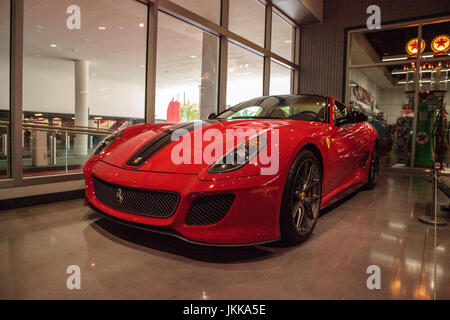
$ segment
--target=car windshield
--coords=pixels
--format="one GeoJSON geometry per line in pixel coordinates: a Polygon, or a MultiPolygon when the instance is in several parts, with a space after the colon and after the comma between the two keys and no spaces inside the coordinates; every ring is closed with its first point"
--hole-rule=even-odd
{"type": "Polygon", "coordinates": [[[237,105],[219,114],[216,119],[230,120],[247,119],[281,119],[298,120],[318,122],[327,122],[328,112],[328,99],[324,97],[308,95],[297,95],[295,96],[275,96],[258,98],[247,101],[237,105]]]}

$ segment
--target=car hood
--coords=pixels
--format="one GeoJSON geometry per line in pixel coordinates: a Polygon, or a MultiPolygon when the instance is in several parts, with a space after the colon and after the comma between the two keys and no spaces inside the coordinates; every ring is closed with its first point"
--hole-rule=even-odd
{"type": "Polygon", "coordinates": [[[274,120],[244,120],[222,121],[215,120],[176,124],[151,124],[141,125],[137,128],[130,127],[126,129],[122,137],[107,149],[100,160],[115,166],[132,170],[186,174],[200,174],[238,145],[236,139],[231,143],[226,143],[228,134],[239,131],[244,133],[250,137],[259,134],[267,135],[269,145],[273,133],[278,134],[278,141],[287,141],[280,136],[287,136],[296,137],[311,134],[314,129],[314,123],[292,120],[274,120]],[[213,143],[219,143],[222,147],[222,151],[212,152],[213,143]],[[295,130],[291,129],[294,121],[296,125],[295,130]],[[184,150],[191,151],[185,156],[184,150]],[[139,159],[136,165],[134,165],[135,159],[139,159]],[[302,125],[298,125],[299,121],[302,125]]]}

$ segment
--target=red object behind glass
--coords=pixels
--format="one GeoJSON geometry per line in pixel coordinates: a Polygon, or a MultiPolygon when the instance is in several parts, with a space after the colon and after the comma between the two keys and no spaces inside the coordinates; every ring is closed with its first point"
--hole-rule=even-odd
{"type": "Polygon", "coordinates": [[[176,101],[175,102],[173,98],[168,105],[167,114],[167,118],[166,122],[172,123],[171,122],[177,123],[180,122],[180,102],[176,101]]]}

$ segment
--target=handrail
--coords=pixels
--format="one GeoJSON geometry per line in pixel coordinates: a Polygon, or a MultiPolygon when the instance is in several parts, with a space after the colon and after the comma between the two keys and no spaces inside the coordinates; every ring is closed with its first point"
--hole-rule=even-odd
{"type": "MultiPolygon", "coordinates": [[[[79,134],[104,135],[108,135],[116,131],[115,130],[95,128],[96,127],[90,127],[76,126],[66,127],[54,126],[41,123],[33,122],[23,122],[23,130],[44,131],[52,132],[71,133],[79,134]]],[[[0,126],[5,125],[5,127],[9,127],[9,122],[0,120],[0,126]]]]}

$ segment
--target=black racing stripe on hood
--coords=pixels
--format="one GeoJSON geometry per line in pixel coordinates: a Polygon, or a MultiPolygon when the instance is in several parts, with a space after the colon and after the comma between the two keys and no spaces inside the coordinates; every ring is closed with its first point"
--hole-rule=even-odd
{"type": "MultiPolygon", "coordinates": [[[[139,167],[145,163],[149,159],[172,142],[171,138],[173,132],[179,129],[188,130],[186,131],[190,132],[195,129],[199,125],[195,126],[195,122],[190,123],[184,123],[176,126],[170,129],[166,130],[154,138],[144,146],[127,161],[125,165],[131,167],[139,167]]],[[[211,123],[215,121],[202,121],[201,126],[211,123]]]]}

